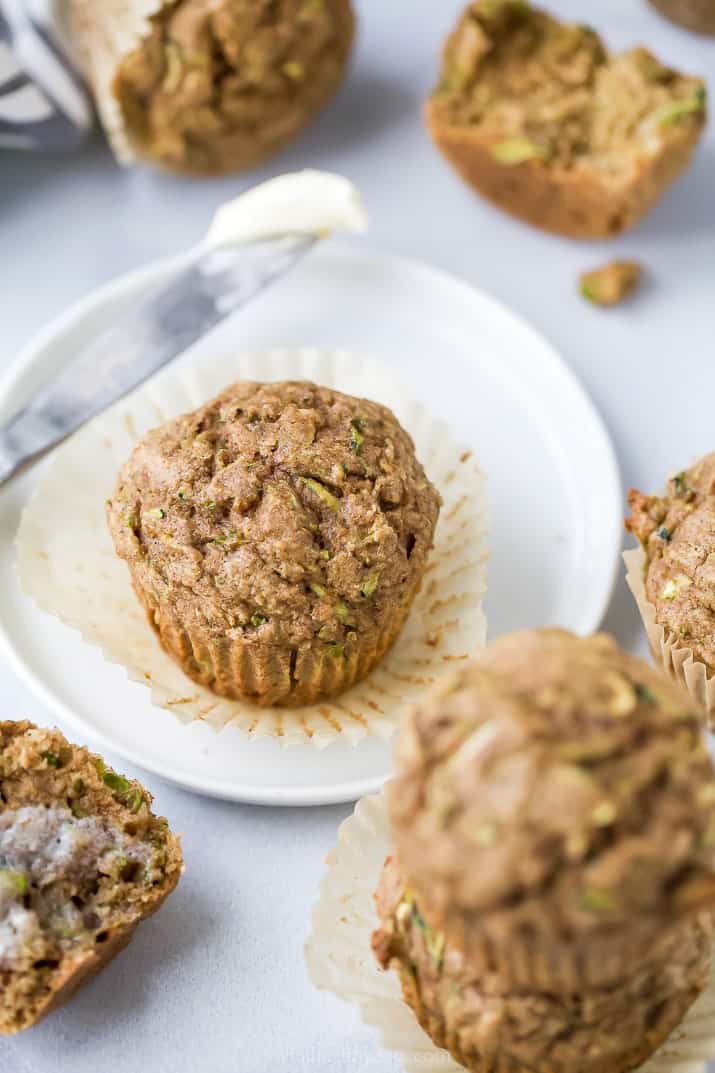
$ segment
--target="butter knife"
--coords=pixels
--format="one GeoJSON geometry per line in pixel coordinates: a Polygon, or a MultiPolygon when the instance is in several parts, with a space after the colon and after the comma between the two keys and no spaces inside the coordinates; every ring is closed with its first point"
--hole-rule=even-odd
{"type": "Polygon", "coordinates": [[[53,446],[90,419],[135,388],[211,329],[288,271],[318,240],[317,234],[295,234],[215,248],[202,245],[189,253],[169,280],[77,354],[75,360],[0,429],[0,485],[28,461],[53,446]]]}

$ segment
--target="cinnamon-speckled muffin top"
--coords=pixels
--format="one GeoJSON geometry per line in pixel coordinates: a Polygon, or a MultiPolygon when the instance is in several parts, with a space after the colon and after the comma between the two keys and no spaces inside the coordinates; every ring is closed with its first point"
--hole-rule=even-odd
{"type": "Polygon", "coordinates": [[[506,938],[515,924],[574,936],[643,923],[669,922],[715,902],[715,774],[702,733],[703,714],[681,688],[621,649],[605,634],[583,639],[558,629],[512,633],[488,647],[472,664],[462,666],[423,701],[402,732],[389,802],[395,848],[404,875],[429,923],[466,942],[471,931],[492,923],[506,938]]]}
{"type": "Polygon", "coordinates": [[[706,456],[690,469],[674,475],[663,496],[648,496],[632,489],[629,495],[631,514],[625,525],[641,542],[647,557],[645,584],[647,598],[655,609],[656,621],[672,634],[679,645],[691,649],[695,659],[704,663],[710,672],[715,672],[715,464],[714,453],[706,456]]]}
{"type": "Polygon", "coordinates": [[[191,635],[257,645],[265,649],[291,649],[299,657],[308,650],[328,651],[338,659],[373,646],[386,624],[404,617],[424,573],[439,511],[439,497],[416,458],[411,439],[386,407],[307,382],[257,383],[239,381],[208,404],[153,431],[142,440],[122,470],[107,513],[117,553],[129,563],[135,587],[146,595],[159,615],[189,623],[191,635]]]}

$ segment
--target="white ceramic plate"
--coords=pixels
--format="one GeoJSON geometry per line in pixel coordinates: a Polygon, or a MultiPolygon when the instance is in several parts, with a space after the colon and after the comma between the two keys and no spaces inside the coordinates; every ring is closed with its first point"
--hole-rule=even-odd
{"type": "MultiPolygon", "coordinates": [[[[491,298],[452,277],[428,267],[349,245],[329,244],[312,254],[291,274],[180,359],[195,361],[217,350],[307,345],[341,347],[368,353],[388,363],[436,415],[450,419],[456,438],[471,445],[487,473],[492,512],[492,551],[486,607],[491,637],[516,627],[558,624],[584,634],[597,628],[611,595],[621,542],[621,490],[614,452],[602,421],[566,366],[541,336],[491,298]]],[[[22,507],[35,482],[37,469],[0,491],[0,639],[16,670],[69,732],[182,786],[211,795],[252,803],[307,805],[351,800],[378,789],[389,773],[391,745],[375,740],[331,746],[323,752],[304,746],[283,748],[274,741],[249,742],[232,727],[219,736],[204,725],[182,726],[169,714],[150,705],[146,689],[128,681],[121,668],[108,664],[75,633],[42,613],[19,590],[13,570],[13,541],[22,507]]],[[[0,389],[0,419],[25,402],[41,382],[72,359],[73,353],[171,269],[165,261],[126,276],[92,294],[49,327],[18,358],[0,389]]]]}

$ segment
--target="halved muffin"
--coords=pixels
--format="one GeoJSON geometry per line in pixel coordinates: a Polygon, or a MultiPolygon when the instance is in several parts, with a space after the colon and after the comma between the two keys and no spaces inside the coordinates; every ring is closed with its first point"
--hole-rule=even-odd
{"type": "Polygon", "coordinates": [[[151,797],[137,781],[125,779],[87,749],[70,744],[58,730],[39,729],[28,722],[0,722],[0,1034],[11,1034],[33,1025],[61,1003],[126,945],[140,922],[159,908],[177,884],[183,866],[179,840],[171,833],[165,820],[151,813],[151,797]]]}
{"type": "Polygon", "coordinates": [[[145,436],[123,468],[107,514],[117,553],[128,563],[134,588],[165,648],[189,676],[219,694],[263,705],[300,706],[341,692],[375,667],[400,633],[425,572],[441,501],[415,455],[413,441],[386,407],[307,382],[237,383],[194,413],[179,417],[145,436]]]}
{"type": "Polygon", "coordinates": [[[686,166],[705,124],[705,89],[703,80],[680,74],[659,62],[648,50],[638,47],[620,55],[609,55],[597,33],[589,27],[562,23],[521,0],[477,0],[468,6],[445,46],[441,80],[426,106],[426,120],[436,145],[472,187],[499,206],[535,226],[577,238],[597,238],[616,234],[636,224],[686,166]]]}

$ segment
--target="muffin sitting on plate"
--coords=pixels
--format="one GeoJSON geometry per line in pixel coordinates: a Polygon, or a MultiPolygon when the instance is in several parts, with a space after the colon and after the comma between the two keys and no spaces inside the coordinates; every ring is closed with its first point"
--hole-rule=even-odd
{"type": "Polygon", "coordinates": [[[648,629],[653,653],[664,668],[685,682],[699,701],[705,704],[711,714],[715,711],[715,695],[710,696],[709,683],[715,674],[715,606],[712,595],[715,578],[715,454],[709,454],[688,470],[676,474],[669,482],[663,496],[649,496],[633,489],[628,496],[632,513],[625,526],[640,542],[644,555],[644,601],[640,600],[642,613],[652,618],[663,636],[660,644],[657,630],[648,629]]]}
{"type": "Polygon", "coordinates": [[[368,674],[398,636],[424,575],[441,501],[415,456],[412,440],[386,407],[307,382],[256,383],[239,382],[193,413],[178,418],[146,435],[123,467],[107,511],[116,551],[128,563],[134,588],[166,650],[192,678],[221,695],[265,705],[299,706],[339,693],[368,674]]]}
{"type": "Polygon", "coordinates": [[[379,962],[399,972],[405,999],[433,1040],[474,1073],[624,1073],[647,1059],[677,1025],[707,982],[715,895],[715,773],[703,738],[701,713],[681,689],[601,635],[585,640],[553,628],[506,636],[440,683],[409,718],[399,740],[396,777],[387,796],[395,854],[386,864],[376,898],[381,925],[372,940],[379,962]]]}

